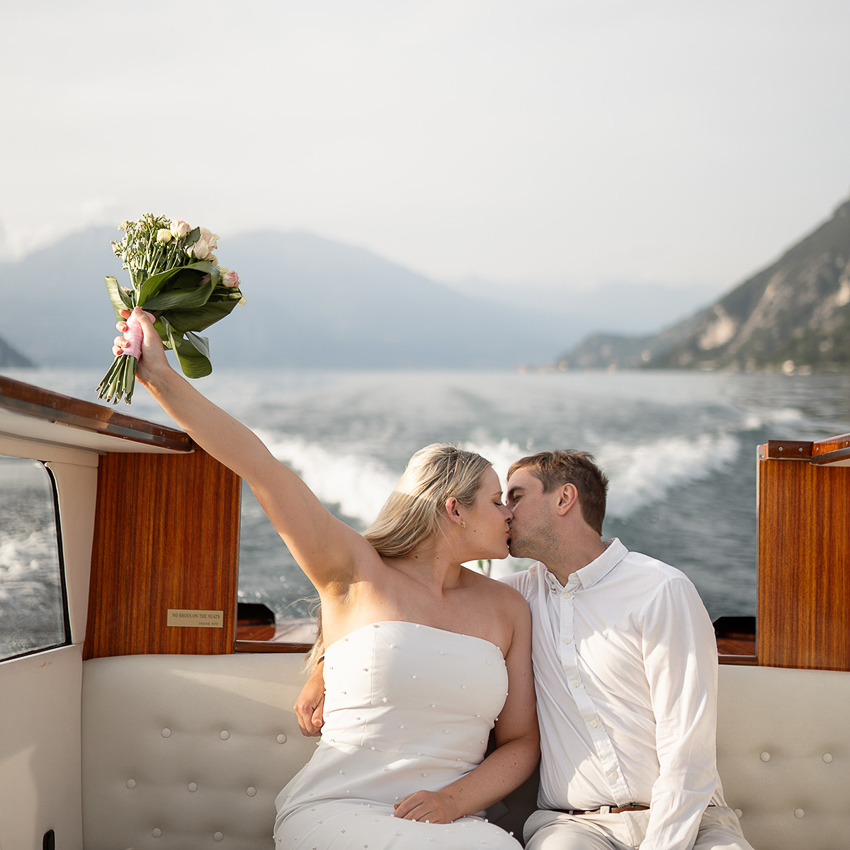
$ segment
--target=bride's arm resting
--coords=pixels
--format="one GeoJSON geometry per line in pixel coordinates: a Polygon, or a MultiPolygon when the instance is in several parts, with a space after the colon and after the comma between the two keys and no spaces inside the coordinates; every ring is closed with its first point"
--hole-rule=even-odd
{"type": "Polygon", "coordinates": [[[512,590],[511,614],[515,617],[514,635],[505,657],[508,673],[508,696],[494,728],[496,748],[482,763],[461,779],[436,792],[421,791],[408,795],[395,805],[395,817],[435,823],[445,823],[482,811],[502,799],[531,776],[539,759],[539,739],[531,657],[531,621],[529,609],[524,599],[512,590]]]}
{"type": "MultiPolygon", "coordinates": [[[[273,456],[259,438],[247,427],[208,400],[170,366],[158,334],[145,314],[140,311],[138,316],[145,337],[136,376],[170,417],[207,452],[244,479],[249,485],[274,526],[289,548],[296,561],[317,588],[334,596],[345,594],[352,580],[354,564],[361,550],[373,552],[367,542],[356,532],[333,516],[295,473],[273,456]]],[[[120,336],[115,342],[114,352],[119,353],[125,346],[120,336]]]]}

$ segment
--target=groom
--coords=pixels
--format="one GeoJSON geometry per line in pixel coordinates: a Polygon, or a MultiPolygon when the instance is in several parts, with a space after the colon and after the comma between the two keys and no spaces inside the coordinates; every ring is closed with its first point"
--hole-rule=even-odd
{"type": "MultiPolygon", "coordinates": [[[[512,512],[511,555],[538,561],[530,569],[504,578],[527,599],[533,618],[533,658],[541,739],[539,808],[525,823],[524,837],[528,850],[690,850],[750,850],[734,813],[725,805],[715,762],[717,659],[713,628],[694,586],[683,573],[654,559],[627,550],[619,540],[602,541],[601,532],[606,506],[607,479],[586,452],[557,450],[522,458],[508,470],[507,503],[512,512]]],[[[296,707],[304,733],[317,734],[321,709],[309,682],[296,707]]]]}
{"type": "Polygon", "coordinates": [[[538,561],[528,570],[503,579],[521,592],[532,609],[535,681],[541,736],[539,809],[528,820],[523,833],[528,850],[689,849],[753,850],[743,837],[736,815],[725,804],[715,763],[717,658],[713,626],[692,582],[678,570],[652,558],[628,551],[619,540],[602,541],[601,532],[606,506],[607,480],[588,453],[575,451],[542,452],[515,462],[508,472],[507,503],[512,512],[511,555],[538,561]]]}

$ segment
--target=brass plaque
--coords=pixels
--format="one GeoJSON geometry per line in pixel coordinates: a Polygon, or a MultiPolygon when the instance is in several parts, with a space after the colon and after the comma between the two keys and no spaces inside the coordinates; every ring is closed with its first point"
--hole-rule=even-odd
{"type": "Polygon", "coordinates": [[[219,610],[167,609],[167,626],[172,627],[217,628],[223,628],[223,611],[219,610]]]}

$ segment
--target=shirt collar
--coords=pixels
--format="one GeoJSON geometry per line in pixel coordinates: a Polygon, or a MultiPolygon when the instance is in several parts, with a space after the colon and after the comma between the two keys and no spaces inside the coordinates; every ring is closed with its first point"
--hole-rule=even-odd
{"type": "Polygon", "coordinates": [[[545,573],[548,584],[552,590],[562,590],[566,587],[576,588],[579,584],[582,588],[590,588],[600,581],[618,565],[629,552],[617,537],[606,542],[606,550],[593,561],[571,575],[565,587],[561,585],[557,578],[546,568],[545,573]]]}

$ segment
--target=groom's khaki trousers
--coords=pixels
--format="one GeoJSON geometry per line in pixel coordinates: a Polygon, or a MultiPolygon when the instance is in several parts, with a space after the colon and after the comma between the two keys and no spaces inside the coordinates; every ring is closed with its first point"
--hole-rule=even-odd
{"type": "MultiPolygon", "coordinates": [[[[604,807],[598,813],[575,816],[553,811],[537,810],[527,821],[524,828],[526,850],[632,850],[639,847],[645,836],[650,814],[648,810],[613,814],[604,807]]],[[[738,819],[732,810],[726,807],[712,806],[707,809],[702,818],[694,850],[754,850],[743,837],[738,819]]]]}

